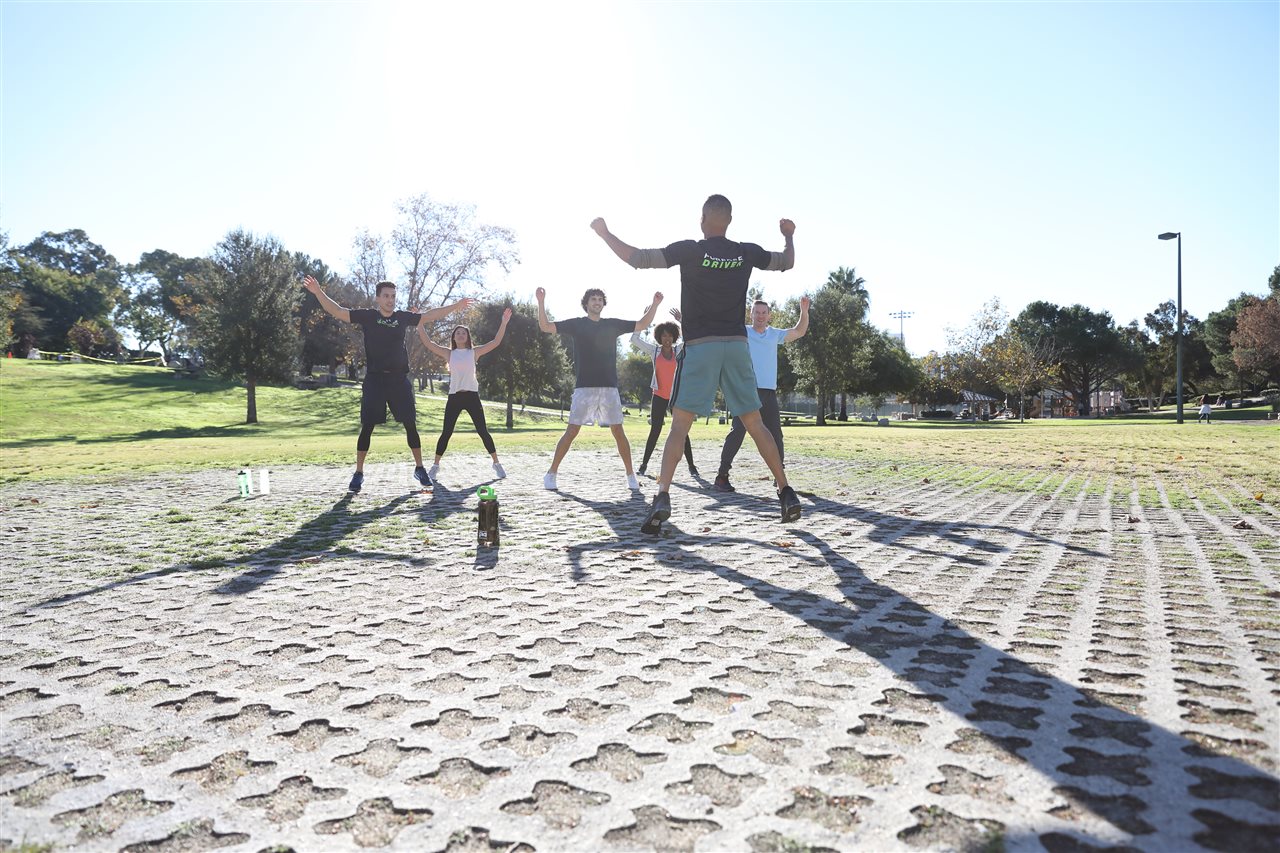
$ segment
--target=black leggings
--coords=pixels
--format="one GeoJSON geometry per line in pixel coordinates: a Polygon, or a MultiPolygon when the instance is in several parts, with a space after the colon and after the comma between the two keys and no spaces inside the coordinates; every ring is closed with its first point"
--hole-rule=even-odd
{"type": "MultiPolygon", "coordinates": [[[[357,451],[366,452],[370,449],[371,441],[371,436],[376,424],[362,424],[357,443],[357,451]]],[[[415,424],[411,422],[404,424],[406,432],[408,446],[412,449],[417,449],[421,447],[421,440],[415,424]]]]}
{"type": "MultiPolygon", "coordinates": [[[[669,403],[667,399],[654,394],[652,398],[650,417],[651,423],[651,429],[646,441],[646,445],[641,467],[646,467],[653,452],[662,429],[669,403]]],[[[685,457],[689,466],[694,467],[690,440],[686,434],[684,446],[685,457]]]]}
{"type": "Polygon", "coordinates": [[[478,392],[472,391],[460,391],[449,394],[447,400],[442,431],[436,445],[435,455],[443,457],[460,413],[464,410],[468,413],[487,451],[491,454],[496,454],[496,447],[487,427],[483,407],[478,392]]]}

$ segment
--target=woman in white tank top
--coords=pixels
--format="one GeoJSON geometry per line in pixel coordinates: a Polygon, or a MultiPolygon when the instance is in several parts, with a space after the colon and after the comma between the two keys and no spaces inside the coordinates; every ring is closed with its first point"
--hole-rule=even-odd
{"type": "Polygon", "coordinates": [[[455,326],[451,335],[451,347],[446,347],[430,340],[421,324],[417,327],[419,338],[427,349],[447,362],[450,374],[449,391],[442,430],[436,446],[434,464],[427,473],[434,482],[439,472],[440,464],[461,411],[467,411],[486,449],[490,453],[495,474],[499,478],[505,478],[505,471],[499,461],[495,445],[487,427],[476,375],[476,360],[500,345],[512,312],[508,307],[503,314],[499,328],[493,340],[481,346],[473,347],[469,328],[462,325],[455,326]]]}

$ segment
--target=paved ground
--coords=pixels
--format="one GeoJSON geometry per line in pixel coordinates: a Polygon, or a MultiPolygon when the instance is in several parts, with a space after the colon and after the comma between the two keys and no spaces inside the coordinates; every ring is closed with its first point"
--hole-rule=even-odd
{"type": "Polygon", "coordinates": [[[793,459],[794,479],[809,494],[802,525],[781,527],[758,460],[739,473],[740,493],[724,497],[679,481],[672,525],[659,540],[638,534],[645,499],[631,497],[610,454],[571,454],[557,495],[540,490],[544,458],[510,456],[500,489],[504,541],[499,551],[475,551],[475,487],[489,475],[480,459],[452,458],[434,495],[409,492],[408,466],[373,467],[362,495],[345,497],[346,468],[276,470],[272,495],[239,500],[233,474],[207,472],[112,485],[0,488],[0,602],[0,844],[129,851],[226,849],[585,850],[1263,850],[1279,844],[1280,519],[1266,503],[1248,511],[1226,483],[1175,503],[1159,483],[1028,474],[1014,489],[913,469],[793,459]]]}

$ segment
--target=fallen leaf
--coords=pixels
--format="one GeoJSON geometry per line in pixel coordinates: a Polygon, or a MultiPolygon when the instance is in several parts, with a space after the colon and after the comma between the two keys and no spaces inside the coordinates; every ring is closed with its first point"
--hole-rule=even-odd
{"type": "Polygon", "coordinates": [[[1180,461],[1184,460],[1184,456],[1180,454],[1176,456],[1176,461],[1180,461]]]}
{"type": "Polygon", "coordinates": [[[1253,496],[1255,501],[1257,501],[1261,502],[1263,499],[1263,493],[1259,492],[1260,493],[1257,493],[1253,496]]]}
{"type": "Polygon", "coordinates": [[[1127,517],[1127,523],[1132,524],[1136,524],[1141,522],[1140,518],[1131,515],[1127,517]]]}
{"type": "Polygon", "coordinates": [[[1253,529],[1253,525],[1246,520],[1242,519],[1236,523],[1232,526],[1236,529],[1253,529]]]}
{"type": "Polygon", "coordinates": [[[790,548],[794,546],[794,541],[781,540],[777,540],[770,543],[780,548],[790,548]]]}
{"type": "Polygon", "coordinates": [[[840,530],[839,535],[845,536],[849,536],[852,535],[852,531],[844,530],[846,531],[841,531],[840,530]]]}
{"type": "Polygon", "coordinates": [[[101,505],[98,503],[91,503],[89,504],[85,504],[79,505],[79,508],[85,509],[92,508],[96,508],[101,505]]]}
{"type": "Polygon", "coordinates": [[[705,527],[701,529],[701,533],[706,533],[711,531],[711,527],[705,527]]]}
{"type": "Polygon", "coordinates": [[[922,483],[927,484],[931,482],[929,478],[923,478],[922,483]]]}
{"type": "Polygon", "coordinates": [[[320,562],[321,557],[317,556],[312,556],[301,559],[295,562],[302,564],[312,564],[320,562]]]}

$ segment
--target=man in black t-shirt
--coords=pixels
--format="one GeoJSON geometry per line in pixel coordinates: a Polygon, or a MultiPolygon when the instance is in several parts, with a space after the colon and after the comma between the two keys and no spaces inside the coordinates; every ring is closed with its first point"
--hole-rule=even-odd
{"type": "Polygon", "coordinates": [[[385,422],[388,407],[396,420],[404,425],[408,443],[415,462],[414,477],[425,488],[432,483],[423,465],[420,438],[416,428],[416,411],[413,391],[408,376],[408,357],[403,334],[425,322],[439,320],[453,313],[463,311],[475,302],[467,297],[449,305],[423,313],[395,310],[396,285],[389,281],[379,282],[375,288],[375,309],[345,309],[325,294],[314,277],[308,275],[302,283],[317,299],[324,310],[336,319],[362,326],[367,364],[366,376],[362,383],[361,428],[357,442],[356,470],[349,484],[349,492],[360,492],[363,482],[363,469],[374,427],[385,422]]]}
{"type": "Polygon", "coordinates": [[[607,301],[604,292],[595,288],[587,290],[580,302],[587,316],[555,322],[547,320],[544,302],[546,289],[539,287],[536,291],[539,327],[543,332],[558,333],[567,339],[575,371],[575,385],[567,428],[557,444],[549,470],[544,476],[544,488],[556,490],[558,467],[583,425],[592,423],[610,427],[625,468],[629,489],[639,490],[639,483],[634,474],[629,443],[622,425],[622,410],[617,377],[617,337],[647,329],[663,296],[655,292],[653,301],[640,320],[634,321],[600,317],[607,301]]]}
{"type": "Polygon", "coordinates": [[[612,234],[601,217],[590,225],[620,259],[638,269],[680,267],[682,288],[681,309],[685,347],[681,355],[671,396],[672,425],[664,448],[658,492],[641,531],[656,534],[670,514],[669,487],[693,418],[712,414],[717,389],[723,393],[727,408],[739,416],[777,482],[783,522],[798,520],[802,505],[787,480],[776,443],[761,419],[758,393],[743,321],[746,294],[752,269],[786,271],[794,266],[793,222],[783,218],[779,224],[785,243],[784,252],[768,252],[756,244],[732,242],[725,236],[733,214],[728,198],[712,194],[703,205],[701,223],[703,239],[675,242],[662,249],[635,249],[612,234]]]}

